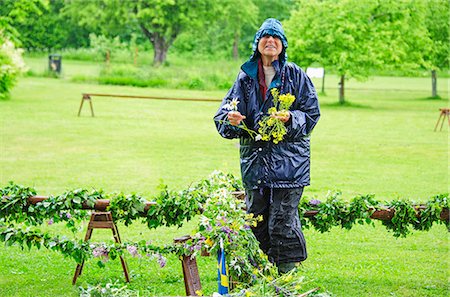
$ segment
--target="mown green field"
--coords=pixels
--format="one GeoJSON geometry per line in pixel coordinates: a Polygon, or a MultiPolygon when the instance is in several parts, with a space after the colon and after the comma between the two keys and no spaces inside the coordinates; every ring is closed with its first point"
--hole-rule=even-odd
{"type": "MultiPolygon", "coordinates": [[[[217,169],[239,175],[238,142],[223,139],[216,133],[212,119],[219,103],[100,98],[93,99],[96,116],[91,118],[86,105],[81,117],[77,117],[82,92],[169,96],[191,98],[222,98],[226,91],[203,91],[139,88],[73,83],[69,79],[33,78],[21,78],[9,101],[0,101],[0,187],[10,181],[35,187],[40,195],[61,194],[64,190],[82,187],[103,189],[107,192],[119,191],[140,193],[150,200],[161,180],[172,189],[183,189],[217,169]]],[[[438,116],[438,108],[448,106],[447,81],[439,81],[439,93],[444,99],[426,99],[431,92],[429,78],[376,77],[364,83],[352,81],[348,83],[347,98],[351,104],[347,106],[337,106],[337,78],[329,75],[326,82],[326,94],[320,97],[322,117],[312,135],[312,183],[305,191],[305,196],[323,199],[329,191],[342,191],[344,198],[348,199],[358,194],[374,193],[379,201],[405,197],[420,202],[436,194],[449,192],[448,169],[449,135],[447,125],[439,132],[433,132],[438,116]]],[[[336,228],[324,235],[312,230],[305,230],[310,256],[304,264],[304,274],[311,282],[308,287],[320,287],[338,296],[448,296],[449,234],[443,225],[433,227],[430,232],[415,232],[405,239],[396,239],[377,222],[375,229],[364,225],[347,232],[336,228]]],[[[77,296],[77,290],[71,284],[75,263],[59,254],[47,251],[22,251],[16,247],[2,247],[0,253],[0,296],[77,296]]],[[[128,288],[141,291],[142,296],[184,295],[180,261],[172,256],[166,268],[160,269],[155,261],[128,258],[133,280],[128,288]]],[[[118,226],[123,240],[150,239],[157,243],[170,243],[175,236],[189,234],[195,222],[190,222],[180,229],[164,228],[150,231],[143,225],[118,226]]],[[[78,284],[84,285],[123,279],[119,261],[110,262],[101,270],[93,261],[88,262],[78,284]]],[[[216,288],[215,258],[198,259],[205,294],[211,294],[216,288]]],[[[95,230],[93,240],[110,239],[109,232],[95,230]]],[[[45,226],[49,230],[70,235],[62,226],[45,226]]],[[[65,70],[76,74],[83,71],[84,63],[74,62],[75,70],[65,70]]],[[[86,72],[95,72],[95,66],[90,65],[86,72]]],[[[76,236],[84,237],[83,231],[76,236]]]]}

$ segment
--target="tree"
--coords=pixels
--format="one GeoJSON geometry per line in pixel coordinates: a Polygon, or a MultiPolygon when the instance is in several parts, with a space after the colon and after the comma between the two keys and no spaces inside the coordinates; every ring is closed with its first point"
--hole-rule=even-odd
{"type": "Polygon", "coordinates": [[[26,21],[27,18],[40,15],[45,8],[46,2],[39,0],[0,0],[0,85],[0,99],[5,99],[9,98],[10,91],[17,79],[18,75],[26,70],[25,64],[22,58],[22,50],[15,47],[20,44],[20,34],[16,27],[20,24],[26,21]]]}
{"type": "Polygon", "coordinates": [[[28,17],[22,22],[16,25],[15,27],[20,34],[20,38],[23,47],[29,50],[47,50],[60,49],[69,47],[74,48],[85,47],[89,45],[89,33],[84,26],[78,26],[76,22],[64,14],[65,4],[65,0],[49,0],[48,4],[39,17],[28,17]]]}
{"type": "Polygon", "coordinates": [[[209,0],[211,17],[204,18],[204,30],[187,30],[179,36],[179,38],[174,44],[177,51],[184,52],[193,52],[218,57],[231,57],[238,60],[242,54],[249,55],[254,35],[260,24],[266,19],[271,17],[283,20],[288,18],[292,9],[295,4],[295,0],[223,0],[219,1],[209,0]]]}
{"type": "Polygon", "coordinates": [[[180,36],[174,45],[179,52],[190,52],[217,57],[233,57],[236,61],[242,51],[247,51],[252,40],[249,40],[253,35],[257,26],[257,19],[259,11],[258,7],[254,4],[254,0],[226,0],[220,1],[208,0],[208,15],[203,18],[202,31],[197,28],[187,28],[180,36]]]}
{"type": "Polygon", "coordinates": [[[5,37],[13,41],[16,45],[20,45],[20,34],[16,27],[25,22],[29,18],[35,18],[41,15],[44,10],[46,9],[48,2],[43,0],[0,0],[0,30],[5,37]]]}
{"type": "Polygon", "coordinates": [[[239,46],[243,30],[246,28],[254,29],[257,25],[257,18],[259,10],[257,6],[250,0],[224,0],[219,3],[221,4],[216,6],[217,16],[219,16],[217,24],[222,28],[222,31],[226,39],[232,41],[232,55],[235,60],[239,59],[239,46]]]}
{"type": "Polygon", "coordinates": [[[301,0],[297,9],[286,24],[286,30],[290,39],[291,49],[289,53],[293,60],[306,67],[316,61],[326,68],[333,68],[340,77],[339,100],[341,104],[345,103],[344,88],[345,80],[349,78],[364,79],[374,70],[393,65],[400,67],[410,67],[424,64],[421,54],[426,42],[426,31],[424,25],[424,4],[419,1],[395,0],[374,1],[368,0],[344,0],[340,1],[324,0],[307,1],[301,0]]]}
{"type": "Polygon", "coordinates": [[[427,6],[426,25],[429,36],[430,48],[429,52],[425,52],[425,59],[428,63],[429,69],[431,69],[432,87],[432,97],[434,98],[438,97],[437,88],[437,70],[448,68],[450,63],[449,58],[450,54],[449,31],[450,8],[448,0],[428,0],[427,6]]]}
{"type": "Polygon", "coordinates": [[[92,29],[101,30],[104,35],[112,37],[128,29],[137,30],[141,30],[148,40],[152,43],[154,51],[154,65],[160,65],[166,60],[168,50],[180,33],[190,27],[200,28],[204,17],[208,15],[208,1],[204,0],[188,1],[190,0],[139,0],[133,1],[111,0],[99,0],[95,1],[87,0],[73,0],[69,3],[67,11],[74,17],[79,20],[79,24],[92,29]]]}

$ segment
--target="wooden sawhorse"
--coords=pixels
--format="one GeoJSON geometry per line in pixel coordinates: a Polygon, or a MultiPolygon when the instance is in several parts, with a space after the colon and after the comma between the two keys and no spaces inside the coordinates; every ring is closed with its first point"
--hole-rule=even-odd
{"type": "Polygon", "coordinates": [[[94,117],[94,113],[93,109],[92,100],[90,94],[82,94],[82,97],[79,109],[78,116],[79,117],[81,113],[82,108],[84,103],[84,101],[89,101],[91,113],[91,116],[94,117]]]}
{"type": "Polygon", "coordinates": [[[184,101],[207,102],[219,102],[222,100],[203,98],[172,98],[168,97],[150,96],[129,95],[115,94],[90,93],[83,93],[78,113],[78,117],[80,116],[83,105],[85,101],[89,101],[91,112],[91,116],[94,117],[92,98],[93,96],[100,97],[126,98],[127,99],[142,99],[165,100],[171,100],[184,101]]]}
{"type": "Polygon", "coordinates": [[[436,131],[437,128],[442,118],[442,122],[441,124],[440,131],[442,130],[445,119],[446,118],[447,118],[449,126],[450,126],[450,108],[440,108],[439,111],[440,111],[440,115],[436,124],[434,131],[436,131]]]}
{"type": "MultiPolygon", "coordinates": [[[[186,296],[198,296],[197,291],[201,291],[202,288],[199,275],[197,263],[195,257],[193,258],[189,255],[185,255],[180,258],[182,264],[182,268],[185,286],[186,296]]],[[[181,237],[174,240],[175,243],[182,243],[192,238],[188,235],[181,237]]]]}
{"type": "MultiPolygon", "coordinates": [[[[202,289],[196,258],[189,255],[184,255],[180,257],[181,262],[186,294],[186,296],[199,296],[197,292],[201,291],[202,289]]],[[[178,238],[174,239],[174,243],[183,243],[192,238],[188,235],[178,238]]],[[[210,254],[204,250],[201,251],[201,256],[210,256],[210,254]]],[[[230,276],[230,290],[233,290],[234,284],[230,276]]]]}
{"type": "MultiPolygon", "coordinates": [[[[118,230],[116,226],[113,221],[111,212],[94,212],[91,214],[90,223],[89,221],[87,232],[85,236],[85,241],[87,241],[91,238],[93,229],[111,229],[113,234],[114,239],[116,243],[121,243],[121,241],[118,230]]],[[[73,279],[72,284],[75,285],[77,278],[81,275],[84,264],[84,259],[81,264],[77,264],[77,265],[73,279]]],[[[122,255],[120,258],[125,277],[126,282],[130,282],[129,274],[127,265],[122,255]]]]}

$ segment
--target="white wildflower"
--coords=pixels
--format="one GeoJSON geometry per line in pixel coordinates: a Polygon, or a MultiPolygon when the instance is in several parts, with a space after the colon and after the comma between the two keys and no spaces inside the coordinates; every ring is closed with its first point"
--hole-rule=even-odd
{"type": "Polygon", "coordinates": [[[227,104],[224,104],[222,108],[230,111],[232,110],[231,106],[228,102],[227,104]]]}
{"type": "Polygon", "coordinates": [[[219,191],[219,195],[222,197],[227,197],[228,193],[227,189],[223,188],[222,187],[219,191]]]}
{"type": "Polygon", "coordinates": [[[209,225],[209,220],[210,222],[209,218],[205,217],[207,216],[202,215],[200,218],[200,221],[201,225],[205,225],[203,226],[209,225]]]}
{"type": "Polygon", "coordinates": [[[227,110],[230,111],[237,111],[238,109],[237,107],[240,101],[239,102],[239,98],[233,98],[233,99],[222,106],[222,108],[227,110]]]}
{"type": "Polygon", "coordinates": [[[239,103],[239,99],[238,101],[239,98],[233,98],[230,103],[229,103],[232,109],[232,110],[237,111],[237,107],[239,103]]]}

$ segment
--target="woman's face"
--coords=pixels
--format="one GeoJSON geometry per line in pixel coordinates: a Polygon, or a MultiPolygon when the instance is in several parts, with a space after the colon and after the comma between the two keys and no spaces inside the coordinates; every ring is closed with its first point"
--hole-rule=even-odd
{"type": "Polygon", "coordinates": [[[281,40],[277,37],[267,35],[262,37],[259,41],[258,46],[258,50],[261,54],[263,56],[272,60],[277,60],[279,55],[282,51],[282,44],[281,40]]]}

